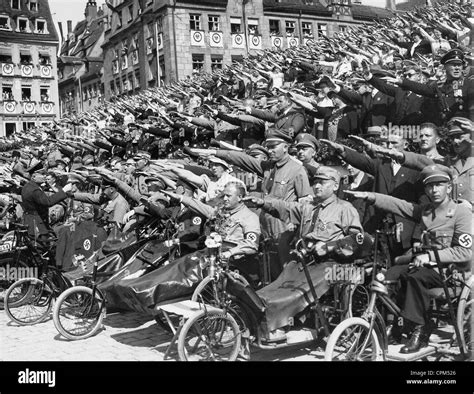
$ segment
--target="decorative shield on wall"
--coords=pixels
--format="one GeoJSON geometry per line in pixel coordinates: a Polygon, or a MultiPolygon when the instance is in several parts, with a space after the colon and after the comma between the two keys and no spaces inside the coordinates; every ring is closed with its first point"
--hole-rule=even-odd
{"type": "Polygon", "coordinates": [[[280,37],[272,37],[272,46],[276,48],[282,48],[282,38],[280,37]]]}
{"type": "Polygon", "coordinates": [[[2,72],[3,76],[13,76],[14,74],[14,68],[13,64],[8,63],[4,63],[3,65],[2,63],[2,72]]]}
{"type": "Polygon", "coordinates": [[[44,113],[51,113],[53,108],[53,107],[52,103],[42,103],[42,109],[44,113]]]}
{"type": "Polygon", "coordinates": [[[213,47],[222,47],[223,45],[223,37],[221,32],[211,32],[210,35],[210,46],[213,47]]]}
{"type": "Polygon", "coordinates": [[[44,77],[51,77],[52,71],[50,66],[41,66],[41,76],[44,77]]]}
{"type": "Polygon", "coordinates": [[[204,36],[202,31],[193,31],[192,29],[191,34],[191,45],[203,46],[204,44],[204,36]]]}
{"type": "Polygon", "coordinates": [[[4,104],[4,108],[6,112],[11,113],[15,112],[16,108],[16,103],[12,101],[5,101],[4,104]]]}
{"type": "Polygon", "coordinates": [[[27,114],[33,114],[35,111],[35,104],[32,102],[28,102],[24,103],[24,113],[27,114]]]}
{"type": "Polygon", "coordinates": [[[33,66],[31,65],[22,65],[21,68],[21,72],[23,77],[32,77],[33,75],[33,66]]]}

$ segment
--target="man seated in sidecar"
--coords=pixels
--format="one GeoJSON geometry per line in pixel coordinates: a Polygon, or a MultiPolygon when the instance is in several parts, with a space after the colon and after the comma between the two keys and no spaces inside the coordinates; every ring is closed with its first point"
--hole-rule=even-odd
{"type": "MultiPolygon", "coordinates": [[[[339,199],[336,195],[341,177],[337,169],[322,166],[314,170],[314,174],[309,174],[315,197],[313,203],[305,203],[287,202],[269,198],[261,199],[251,198],[252,202],[276,217],[286,219],[299,226],[299,238],[304,238],[307,244],[315,254],[321,257],[327,254],[326,246],[328,242],[339,240],[351,234],[357,234],[363,232],[358,212],[349,202],[339,199]]],[[[290,261],[285,266],[282,272],[276,280],[267,286],[257,291],[258,296],[263,300],[265,307],[266,330],[268,334],[267,342],[277,342],[286,338],[281,327],[289,325],[289,318],[304,310],[309,305],[308,300],[310,292],[308,283],[304,273],[295,261],[290,261]]],[[[309,266],[309,271],[319,298],[330,288],[325,276],[326,270],[337,262],[328,257],[327,261],[309,266]]]]}
{"type": "MultiPolygon", "coordinates": [[[[126,304],[133,309],[151,312],[151,308],[158,303],[190,296],[197,285],[204,277],[202,260],[205,252],[201,250],[182,257],[139,278],[121,281],[115,288],[126,304]]],[[[226,259],[233,257],[253,255],[257,253],[260,234],[260,225],[258,216],[247,208],[243,202],[246,191],[242,183],[230,182],[225,187],[223,193],[223,202],[222,207],[212,207],[193,198],[163,191],[163,193],[187,206],[207,218],[217,218],[218,225],[216,230],[223,238],[222,257],[226,259]]]]}
{"type": "Polygon", "coordinates": [[[441,268],[454,264],[458,271],[471,271],[472,247],[471,220],[472,205],[468,202],[463,200],[456,201],[449,198],[452,190],[453,174],[449,168],[441,165],[432,165],[424,168],[420,175],[427,195],[430,201],[428,204],[416,204],[378,193],[356,192],[346,192],[357,198],[362,198],[373,204],[378,208],[404,217],[411,218],[420,223],[420,228],[422,232],[429,235],[431,245],[421,253],[412,253],[410,264],[396,265],[390,268],[386,275],[387,280],[400,280],[401,287],[398,292],[398,302],[401,308],[401,314],[412,330],[410,338],[400,352],[406,354],[414,353],[427,346],[432,331],[434,327],[428,316],[430,301],[430,289],[442,287],[443,279],[437,270],[429,267],[431,262],[436,262],[435,249],[438,252],[441,268]]]}

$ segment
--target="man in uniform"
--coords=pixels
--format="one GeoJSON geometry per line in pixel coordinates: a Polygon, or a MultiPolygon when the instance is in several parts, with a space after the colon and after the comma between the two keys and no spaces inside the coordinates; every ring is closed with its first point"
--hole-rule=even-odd
{"type": "Polygon", "coordinates": [[[409,265],[395,266],[390,269],[387,274],[387,279],[395,279],[400,277],[402,284],[400,292],[401,315],[415,326],[411,337],[405,346],[401,349],[401,353],[411,353],[416,352],[421,348],[427,346],[432,326],[427,317],[430,302],[429,289],[443,286],[442,278],[438,272],[432,268],[427,268],[426,265],[437,260],[435,255],[434,248],[438,251],[440,267],[445,267],[454,263],[459,270],[469,271],[472,254],[471,215],[470,203],[462,202],[458,203],[450,198],[452,183],[451,171],[446,167],[439,165],[432,165],[425,168],[421,173],[426,194],[431,203],[420,205],[390,196],[374,193],[346,191],[356,197],[365,199],[373,203],[377,208],[409,218],[413,218],[420,223],[421,229],[429,238],[431,248],[413,256],[412,261],[409,265]]]}
{"type": "Polygon", "coordinates": [[[309,165],[316,168],[320,165],[314,159],[316,155],[317,149],[319,144],[315,137],[310,134],[306,133],[299,133],[295,139],[297,152],[297,157],[303,164],[305,166],[309,165]]]}
{"type": "Polygon", "coordinates": [[[143,151],[139,151],[135,154],[134,159],[136,162],[136,167],[135,171],[134,184],[135,190],[139,193],[143,195],[148,195],[148,187],[145,181],[147,176],[143,174],[149,171],[149,163],[152,156],[147,152],[143,151]]]}
{"type": "MultiPolygon", "coordinates": [[[[292,138],[287,131],[273,129],[267,134],[266,147],[269,153],[269,161],[260,161],[242,152],[223,150],[209,150],[209,152],[245,170],[263,177],[262,186],[262,195],[277,198],[287,202],[301,201],[313,195],[309,183],[307,174],[303,166],[291,159],[288,151],[292,138]]],[[[282,220],[262,211],[260,218],[263,235],[273,240],[273,246],[270,248],[274,254],[271,259],[271,276],[274,280],[281,272],[284,263],[288,260],[295,227],[289,220],[282,220]]]]}
{"type": "MultiPolygon", "coordinates": [[[[430,120],[440,126],[453,116],[464,117],[474,121],[474,79],[463,76],[463,69],[465,65],[465,56],[461,49],[455,48],[445,54],[440,61],[444,66],[446,73],[446,80],[443,85],[439,87],[436,82],[427,84],[423,84],[405,79],[395,78],[386,78],[387,81],[391,82],[420,95],[438,99],[440,109],[438,117],[430,120]]],[[[430,115],[436,116],[436,112],[430,115]]]]}
{"type": "MultiPolygon", "coordinates": [[[[232,265],[237,267],[242,272],[252,273],[252,267],[248,267],[248,257],[256,254],[258,250],[260,231],[260,224],[257,215],[250,211],[242,202],[246,192],[244,186],[239,182],[231,182],[224,187],[223,198],[224,204],[222,208],[215,208],[188,196],[162,191],[171,198],[178,201],[204,217],[211,219],[217,219],[217,232],[222,236],[222,258],[229,259],[233,257],[232,265]],[[245,261],[242,257],[246,257],[245,261]]],[[[191,295],[194,288],[203,277],[203,269],[200,263],[205,252],[199,251],[182,257],[167,265],[134,280],[121,282],[120,286],[116,286],[116,290],[131,308],[149,308],[159,302],[191,295]]],[[[254,267],[258,268],[257,261],[254,267]]]]}
{"type": "Polygon", "coordinates": [[[273,123],[273,128],[281,132],[289,133],[292,138],[302,132],[306,123],[304,111],[296,108],[290,96],[282,93],[278,98],[277,112],[275,113],[271,111],[265,110],[254,109],[250,107],[246,107],[246,113],[263,120],[273,123]]]}
{"type": "MultiPolygon", "coordinates": [[[[454,117],[449,123],[449,128],[448,135],[453,138],[453,146],[456,156],[453,158],[449,157],[445,157],[441,163],[451,168],[455,175],[452,188],[453,198],[467,200],[474,206],[474,198],[472,194],[472,180],[474,176],[474,159],[471,155],[472,134],[474,131],[474,123],[467,118],[454,117]]],[[[426,167],[435,164],[439,161],[421,154],[400,150],[377,148],[377,152],[390,157],[409,169],[422,170],[426,167]]]]}
{"type": "Polygon", "coordinates": [[[66,185],[63,189],[59,189],[53,194],[49,196],[44,192],[41,186],[46,181],[44,171],[37,168],[30,169],[31,176],[31,180],[24,185],[21,191],[22,202],[21,204],[24,211],[24,222],[28,227],[28,233],[31,238],[38,239],[45,238],[48,233],[52,231],[49,224],[49,208],[66,199],[69,196],[65,193],[71,189],[71,184],[66,185]]]}
{"type": "MultiPolygon", "coordinates": [[[[351,234],[357,234],[363,231],[357,210],[348,202],[340,199],[336,196],[341,176],[335,168],[320,166],[313,174],[311,178],[314,195],[314,203],[307,203],[287,202],[269,197],[262,199],[253,198],[249,197],[255,205],[262,207],[262,210],[281,218],[287,218],[293,223],[299,225],[299,234],[297,238],[303,238],[316,255],[323,256],[327,254],[327,242],[340,240],[351,234]]],[[[272,342],[283,339],[283,332],[277,329],[288,324],[288,319],[304,309],[307,305],[306,297],[309,290],[306,277],[298,268],[296,263],[287,261],[282,273],[274,282],[258,292],[267,307],[266,318],[267,329],[269,333],[268,340],[272,342]],[[285,302],[284,299],[291,299],[290,303],[285,302]]],[[[334,261],[310,266],[310,273],[318,296],[323,295],[329,287],[325,277],[326,269],[332,267],[334,261]]]]}

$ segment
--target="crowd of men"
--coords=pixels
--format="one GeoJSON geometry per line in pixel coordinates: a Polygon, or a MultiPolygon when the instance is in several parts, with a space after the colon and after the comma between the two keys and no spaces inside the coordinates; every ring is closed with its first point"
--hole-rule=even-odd
{"type": "MultiPolygon", "coordinates": [[[[402,239],[390,239],[387,246],[391,258],[413,252],[411,265],[391,268],[388,275],[401,280],[400,303],[412,335],[401,352],[410,353],[427,344],[431,328],[426,316],[429,305],[427,289],[439,286],[439,275],[422,264],[436,259],[430,251],[414,252],[427,233],[440,250],[440,262],[470,269],[474,163],[471,154],[474,113],[474,92],[471,7],[448,1],[334,34],[332,38],[322,37],[312,45],[284,50],[265,50],[210,74],[198,73],[172,85],[151,89],[129,96],[118,97],[86,113],[67,116],[51,127],[43,126],[5,138],[0,146],[3,165],[2,193],[19,202],[17,213],[29,227],[30,235],[38,238],[69,223],[91,220],[115,223],[127,229],[142,216],[153,215],[163,219],[174,218],[180,224],[178,237],[194,251],[198,248],[196,243],[206,219],[222,216],[221,234],[231,245],[223,253],[224,258],[244,259],[240,265],[258,280],[258,269],[246,267],[245,258],[258,252],[261,239],[271,257],[269,290],[263,295],[270,299],[296,240],[302,237],[311,240],[319,257],[327,253],[324,245],[358,231],[373,233],[382,226],[402,226],[402,239]],[[443,233],[442,242],[435,236],[443,233]]],[[[271,321],[269,331],[276,339],[283,323],[271,321]]]]}

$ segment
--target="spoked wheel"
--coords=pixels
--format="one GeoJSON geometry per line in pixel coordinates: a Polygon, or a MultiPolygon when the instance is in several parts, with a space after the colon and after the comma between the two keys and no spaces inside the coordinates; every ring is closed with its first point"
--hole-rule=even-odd
{"type": "Polygon", "coordinates": [[[198,285],[193,293],[191,300],[197,302],[203,303],[209,305],[220,307],[223,301],[222,286],[222,282],[221,282],[213,277],[205,277],[198,285]]]}
{"type": "Polygon", "coordinates": [[[68,339],[73,340],[85,339],[93,335],[100,329],[106,313],[105,302],[100,293],[96,291],[94,297],[92,288],[81,286],[77,286],[67,290],[61,294],[56,303],[53,313],[53,318],[54,324],[59,333],[68,339]]]}
{"type": "Polygon", "coordinates": [[[45,283],[41,280],[36,278],[25,278],[14,283],[7,291],[5,295],[5,311],[8,317],[13,321],[21,325],[32,325],[41,322],[47,318],[51,309],[54,296],[52,289],[45,283]]]}
{"type": "MultiPolygon", "coordinates": [[[[28,269],[28,265],[22,261],[15,261],[15,259],[9,257],[0,259],[0,305],[0,309],[4,309],[4,300],[6,293],[7,289],[16,281],[9,278],[7,272],[13,268],[17,270],[16,273],[24,272],[28,269]]],[[[31,276],[30,274],[26,276],[31,276]]]]}
{"type": "Polygon", "coordinates": [[[202,310],[191,316],[183,326],[179,337],[177,347],[180,361],[235,361],[238,355],[241,344],[241,334],[238,326],[234,318],[229,314],[221,310],[216,310],[210,311],[202,310]]]}
{"type": "Polygon", "coordinates": [[[353,317],[345,320],[338,325],[329,337],[325,352],[325,361],[383,361],[383,356],[375,330],[371,330],[369,339],[369,324],[365,319],[353,317]]]}
{"type": "Polygon", "coordinates": [[[473,305],[472,288],[474,281],[471,282],[470,288],[466,288],[461,295],[460,300],[458,305],[457,316],[457,323],[461,337],[462,345],[464,348],[467,356],[472,360],[474,353],[474,339],[473,335],[474,325],[473,305]]]}
{"type": "Polygon", "coordinates": [[[359,284],[360,285],[356,285],[350,289],[349,301],[348,316],[346,317],[360,317],[367,308],[369,303],[370,297],[368,289],[364,286],[359,284]]]}

